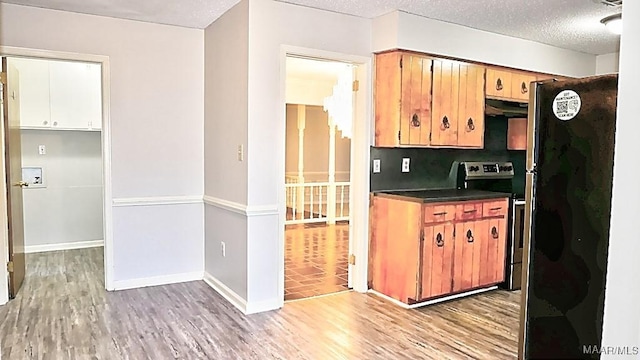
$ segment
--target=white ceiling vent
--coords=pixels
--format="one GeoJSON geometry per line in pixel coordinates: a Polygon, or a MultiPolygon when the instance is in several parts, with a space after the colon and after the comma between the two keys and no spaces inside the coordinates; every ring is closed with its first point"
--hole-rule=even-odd
{"type": "Polygon", "coordinates": [[[599,2],[605,5],[617,7],[622,6],[622,0],[596,0],[594,1],[599,2]]]}

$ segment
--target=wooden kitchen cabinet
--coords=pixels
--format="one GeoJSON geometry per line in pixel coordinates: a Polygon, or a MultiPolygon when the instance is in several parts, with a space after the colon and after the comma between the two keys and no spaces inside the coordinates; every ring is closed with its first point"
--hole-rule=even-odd
{"type": "Polygon", "coordinates": [[[371,289],[404,303],[413,304],[475,289],[492,286],[504,281],[508,204],[508,198],[485,200],[432,203],[424,204],[420,202],[384,196],[372,196],[369,283],[371,289]]]}
{"type": "Polygon", "coordinates": [[[527,134],[528,122],[527,118],[508,118],[507,137],[507,150],[526,150],[528,141],[527,140],[527,134]]]}
{"type": "Polygon", "coordinates": [[[486,232],[483,238],[486,243],[487,254],[486,263],[481,262],[480,266],[481,270],[481,277],[478,286],[500,283],[505,280],[505,262],[507,238],[507,222],[506,217],[501,217],[497,218],[493,218],[483,221],[482,231],[486,232]]]}
{"type": "Polygon", "coordinates": [[[375,104],[375,145],[382,147],[413,146],[428,146],[431,128],[431,70],[432,60],[426,57],[406,52],[390,52],[376,55],[375,104]]]}
{"type": "Polygon", "coordinates": [[[369,256],[369,287],[390,297],[405,303],[415,302],[418,297],[419,288],[417,280],[420,265],[422,218],[422,205],[417,202],[406,201],[376,196],[372,196],[371,234],[369,256]]]}
{"type": "Polygon", "coordinates": [[[453,292],[455,293],[470,289],[477,288],[480,283],[480,272],[484,270],[480,261],[480,257],[483,249],[486,245],[485,233],[484,229],[485,225],[485,221],[478,221],[458,222],[455,227],[456,232],[455,241],[455,263],[453,281],[453,292]]]}
{"type": "Polygon", "coordinates": [[[431,146],[443,146],[473,148],[482,148],[484,143],[484,111],[485,107],[484,86],[484,68],[479,66],[450,60],[434,59],[433,64],[433,102],[432,109],[431,146]]]}
{"type": "Polygon", "coordinates": [[[530,83],[538,80],[535,74],[515,70],[494,68],[487,68],[486,73],[486,86],[485,90],[487,98],[492,98],[520,102],[528,102],[530,94],[530,83]]]}
{"type": "Polygon", "coordinates": [[[531,83],[537,81],[536,75],[528,73],[514,73],[512,77],[511,98],[519,102],[529,102],[530,98],[531,83]]]}
{"type": "Polygon", "coordinates": [[[492,98],[505,99],[511,97],[511,93],[512,73],[506,69],[490,68],[486,68],[486,83],[485,94],[487,98],[492,98]]]}

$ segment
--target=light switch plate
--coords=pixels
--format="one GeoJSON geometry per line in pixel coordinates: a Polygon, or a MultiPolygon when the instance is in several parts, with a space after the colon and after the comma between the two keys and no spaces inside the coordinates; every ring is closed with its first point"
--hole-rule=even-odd
{"type": "Polygon", "coordinates": [[[244,158],[243,147],[243,145],[241,144],[239,145],[238,146],[238,151],[237,158],[238,156],[238,161],[242,162],[244,158]]]}
{"type": "Polygon", "coordinates": [[[410,170],[410,158],[403,158],[402,163],[402,172],[405,173],[409,172],[410,170]]]}
{"type": "Polygon", "coordinates": [[[39,145],[38,147],[38,151],[39,155],[45,155],[46,153],[46,146],[44,145],[39,145]]]}
{"type": "Polygon", "coordinates": [[[373,173],[380,173],[380,166],[381,164],[380,159],[374,159],[373,162],[373,173]]]}

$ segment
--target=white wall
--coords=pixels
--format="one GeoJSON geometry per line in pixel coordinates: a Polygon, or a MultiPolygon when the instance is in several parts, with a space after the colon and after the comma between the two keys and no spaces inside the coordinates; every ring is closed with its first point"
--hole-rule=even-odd
{"type": "MultiPolygon", "coordinates": [[[[633,235],[637,230],[638,219],[640,212],[632,204],[640,203],[640,191],[637,180],[637,170],[634,165],[637,161],[638,135],[640,128],[637,118],[640,113],[640,103],[637,99],[637,85],[640,80],[640,3],[635,1],[626,2],[623,8],[623,34],[621,38],[619,84],[613,183],[611,226],[605,297],[603,340],[603,346],[611,346],[634,347],[640,347],[640,283],[634,279],[640,272],[640,244],[633,235]]],[[[603,355],[601,359],[637,359],[637,355],[631,356],[603,355]]]]}
{"type": "Polygon", "coordinates": [[[282,294],[278,292],[281,266],[280,249],[279,206],[280,196],[284,195],[283,182],[285,151],[285,136],[284,45],[370,58],[371,20],[266,0],[252,0],[250,4],[249,41],[249,118],[248,149],[249,173],[248,206],[260,210],[259,215],[248,217],[248,302],[264,309],[274,308],[282,304],[282,294]]]}
{"type": "Polygon", "coordinates": [[[112,144],[111,160],[112,164],[113,198],[117,205],[113,210],[113,251],[115,259],[114,284],[143,285],[152,281],[159,282],[163,279],[177,279],[176,274],[189,275],[203,270],[203,208],[201,203],[187,200],[203,195],[203,138],[204,98],[203,31],[169,26],[13,5],[2,3],[0,7],[0,44],[6,46],[108,56],[110,61],[110,113],[112,144]]]}
{"type": "Polygon", "coordinates": [[[309,105],[324,106],[324,99],[327,97],[332,95],[334,86],[337,82],[337,78],[317,79],[287,76],[286,83],[286,102],[292,104],[302,104],[309,105]]]}
{"type": "Polygon", "coordinates": [[[246,299],[247,289],[247,236],[247,222],[241,209],[246,208],[248,179],[247,161],[238,161],[238,146],[243,145],[245,153],[247,148],[248,106],[248,56],[249,2],[244,0],[225,13],[205,30],[205,204],[205,269],[207,273],[224,284],[242,298],[246,299]],[[227,203],[239,210],[240,214],[219,208],[220,204],[227,203]],[[226,248],[226,256],[222,256],[221,245],[224,241],[226,248]]]}
{"type": "Polygon", "coordinates": [[[43,130],[21,130],[23,167],[41,167],[44,174],[43,178],[45,187],[29,186],[23,190],[25,244],[27,253],[38,245],[53,244],[64,244],[88,241],[104,240],[103,228],[102,169],[101,138],[100,132],[43,130]],[[38,145],[46,145],[46,155],[38,155],[38,145]]]}
{"type": "MultiPolygon", "coordinates": [[[[319,106],[305,106],[305,110],[304,151],[303,156],[305,181],[328,182],[329,166],[329,145],[330,129],[328,125],[328,114],[319,106]]],[[[286,104],[286,164],[285,170],[287,174],[297,175],[298,171],[299,141],[299,134],[297,126],[298,104],[286,104]]],[[[340,131],[336,129],[335,165],[336,181],[349,181],[350,161],[350,150],[351,142],[349,138],[343,138],[340,131]]]]}
{"type": "Polygon", "coordinates": [[[418,51],[437,55],[448,56],[466,60],[558,75],[574,76],[579,77],[593,75],[596,63],[596,56],[559,48],[535,42],[497,34],[397,11],[383,16],[373,21],[373,51],[375,52],[396,48],[418,51]],[[397,41],[393,42],[395,28],[398,28],[397,41]]]}
{"type": "Polygon", "coordinates": [[[619,71],[619,61],[620,53],[612,53],[608,54],[600,55],[596,57],[596,70],[595,74],[598,75],[616,73],[619,71]]]}

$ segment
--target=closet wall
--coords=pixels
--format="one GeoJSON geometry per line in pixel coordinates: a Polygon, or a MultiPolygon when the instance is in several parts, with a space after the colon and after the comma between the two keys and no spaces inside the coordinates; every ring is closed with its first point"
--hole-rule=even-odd
{"type": "Polygon", "coordinates": [[[101,127],[101,78],[99,65],[69,62],[10,58],[20,74],[20,103],[23,179],[30,185],[23,189],[24,225],[26,253],[103,245],[103,193],[101,127]]]}

